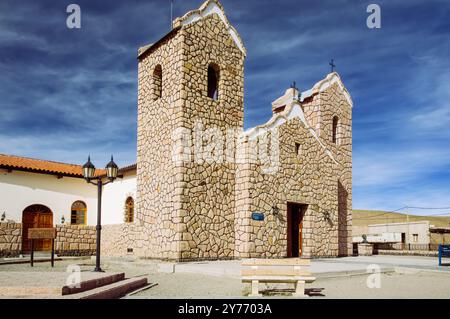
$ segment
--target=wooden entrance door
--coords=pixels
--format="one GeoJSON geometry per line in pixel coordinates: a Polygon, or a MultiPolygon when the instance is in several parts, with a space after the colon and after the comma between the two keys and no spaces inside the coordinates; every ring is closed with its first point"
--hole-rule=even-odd
{"type": "Polygon", "coordinates": [[[303,255],[303,217],[302,219],[303,215],[301,210],[300,208],[299,217],[300,217],[297,222],[298,228],[298,238],[299,246],[298,244],[299,257],[303,255]]]}
{"type": "MultiPolygon", "coordinates": [[[[43,205],[32,205],[23,210],[22,221],[22,252],[27,252],[31,251],[31,242],[28,238],[28,228],[49,228],[53,227],[53,215],[50,209],[43,205]]],[[[51,251],[52,245],[52,241],[48,239],[43,240],[34,240],[34,245],[35,251],[51,251]]]]}
{"type": "Polygon", "coordinates": [[[303,217],[307,207],[307,205],[300,204],[294,203],[288,203],[287,212],[287,257],[301,257],[303,253],[303,217]]]}

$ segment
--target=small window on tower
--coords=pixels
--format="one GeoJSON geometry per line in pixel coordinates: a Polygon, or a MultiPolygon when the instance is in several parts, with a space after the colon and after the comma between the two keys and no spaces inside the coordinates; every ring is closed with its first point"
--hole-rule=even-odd
{"type": "Polygon", "coordinates": [[[219,86],[218,88],[219,80],[219,67],[215,64],[210,64],[208,67],[208,91],[207,93],[209,98],[211,98],[214,100],[218,100],[219,92],[219,86]]]}
{"type": "Polygon", "coordinates": [[[300,157],[301,155],[301,144],[299,143],[295,143],[295,152],[297,157],[300,157]]]}
{"type": "Polygon", "coordinates": [[[332,136],[332,141],[334,144],[338,144],[338,132],[339,118],[336,116],[334,116],[333,119],[332,136]]]}
{"type": "Polygon", "coordinates": [[[156,100],[162,97],[162,69],[161,65],[157,65],[154,70],[153,75],[153,99],[156,100]]]}

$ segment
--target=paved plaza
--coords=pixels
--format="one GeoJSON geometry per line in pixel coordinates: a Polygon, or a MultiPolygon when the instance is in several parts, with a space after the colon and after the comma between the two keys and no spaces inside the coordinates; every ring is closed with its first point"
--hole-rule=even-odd
{"type": "MultiPolygon", "coordinates": [[[[374,256],[370,257],[352,257],[311,260],[311,272],[318,278],[315,282],[306,285],[307,292],[312,298],[450,298],[450,267],[438,267],[437,258],[423,257],[374,256]],[[367,282],[371,274],[367,269],[380,269],[379,288],[369,288],[367,282]]],[[[173,263],[150,260],[118,259],[103,259],[103,268],[107,274],[124,272],[127,278],[146,276],[151,287],[126,296],[124,298],[241,298],[249,292],[249,286],[240,282],[240,261],[221,261],[182,263],[173,263]]],[[[68,267],[75,264],[80,267],[82,280],[92,279],[93,273],[94,261],[90,259],[68,259],[55,262],[55,267],[51,268],[50,263],[42,262],[31,268],[29,264],[0,264],[0,294],[5,287],[18,286],[46,286],[51,287],[54,283],[61,284],[70,274],[66,272],[68,267]]],[[[265,296],[289,298],[292,288],[288,285],[267,285],[265,296]]],[[[44,296],[29,296],[35,298],[44,296]]]]}

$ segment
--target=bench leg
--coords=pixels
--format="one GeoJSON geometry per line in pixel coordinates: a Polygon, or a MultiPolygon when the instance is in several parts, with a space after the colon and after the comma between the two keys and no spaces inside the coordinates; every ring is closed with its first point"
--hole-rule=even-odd
{"type": "Polygon", "coordinates": [[[295,284],[295,293],[291,296],[298,297],[307,297],[309,296],[305,294],[305,281],[297,281],[295,284]]]}
{"type": "Polygon", "coordinates": [[[249,297],[258,297],[262,296],[259,292],[259,281],[255,280],[253,280],[251,284],[251,295],[250,293],[249,297]]]}

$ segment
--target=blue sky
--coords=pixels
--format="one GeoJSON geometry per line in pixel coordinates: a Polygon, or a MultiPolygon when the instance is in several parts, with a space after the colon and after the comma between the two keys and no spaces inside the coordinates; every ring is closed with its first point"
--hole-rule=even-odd
{"type": "MultiPolygon", "coordinates": [[[[227,15],[240,34],[248,51],[245,73],[245,124],[247,128],[266,121],[271,115],[271,101],[280,96],[293,80],[302,91],[308,89],[329,72],[328,62],[334,57],[337,69],[354,100],[353,122],[354,208],[391,210],[404,206],[450,206],[450,4],[448,0],[421,1],[417,0],[364,1],[270,0],[222,0],[227,15]],[[372,2],[381,6],[381,29],[368,29],[366,8],[372,2]]],[[[45,0],[1,0],[0,9],[0,153],[12,154],[82,164],[89,153],[98,166],[105,164],[112,152],[120,166],[135,162],[136,144],[137,66],[136,54],[138,47],[156,40],[170,30],[170,0],[63,1],[45,0]],[[66,24],[66,8],[71,2],[81,5],[82,29],[67,29],[66,24]]],[[[200,6],[201,0],[175,0],[174,16],[179,16],[200,6]]]]}

